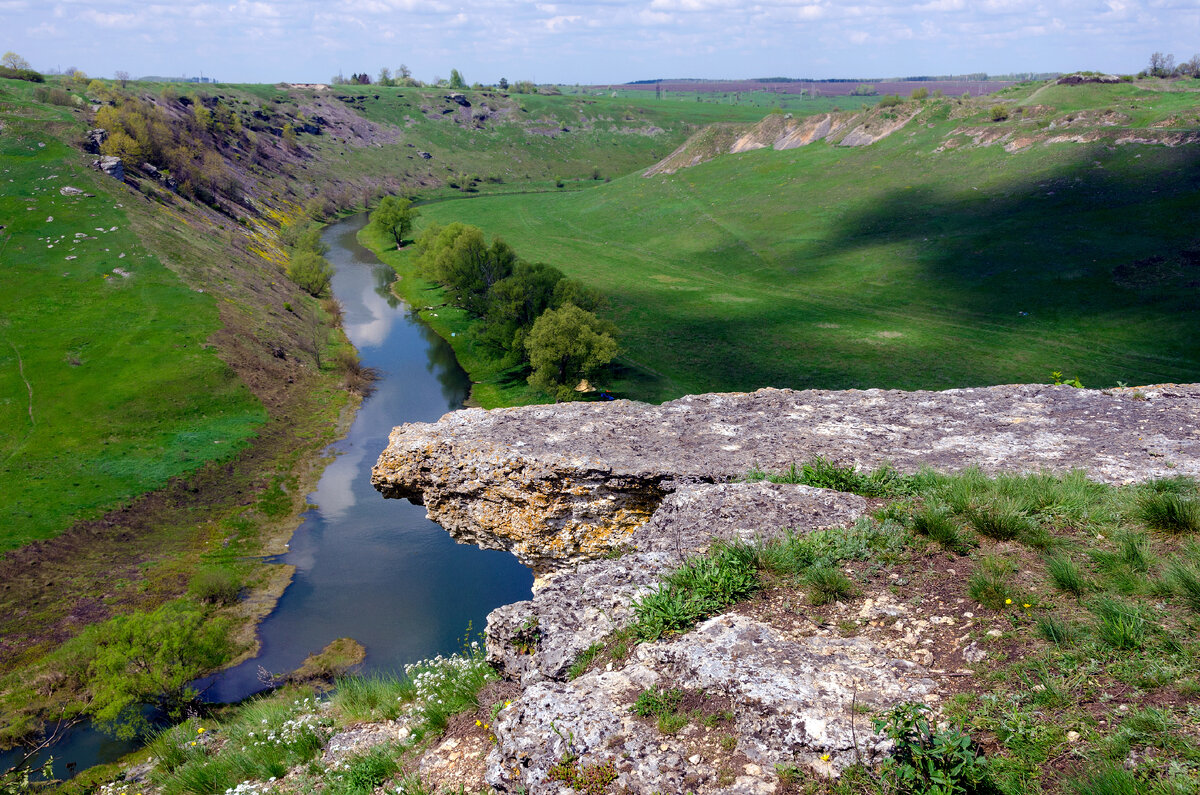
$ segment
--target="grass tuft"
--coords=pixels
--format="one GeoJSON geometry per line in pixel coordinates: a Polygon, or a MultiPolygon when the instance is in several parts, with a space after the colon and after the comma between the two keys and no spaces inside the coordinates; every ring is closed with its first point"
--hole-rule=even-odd
{"type": "Polygon", "coordinates": [[[1090,584],[1080,566],[1069,557],[1057,555],[1047,559],[1046,564],[1047,571],[1055,587],[1061,591],[1072,594],[1077,597],[1081,596],[1090,588],[1090,584]]]}
{"type": "Polygon", "coordinates": [[[983,558],[980,562],[978,569],[969,577],[967,590],[968,596],[987,608],[998,610],[1004,609],[1007,604],[1011,604],[1013,594],[1013,590],[1009,581],[1011,567],[1003,561],[993,558],[983,558]]]}
{"type": "Polygon", "coordinates": [[[1138,501],[1137,517],[1149,528],[1174,533],[1194,533],[1200,531],[1200,500],[1187,496],[1175,491],[1152,491],[1142,494],[1138,501]]]}
{"type": "Polygon", "coordinates": [[[970,535],[964,532],[959,522],[955,520],[951,512],[943,507],[931,507],[927,506],[911,516],[910,527],[914,533],[925,536],[938,543],[945,549],[959,555],[966,555],[975,544],[970,535]]]}
{"type": "Polygon", "coordinates": [[[975,505],[968,510],[967,515],[970,524],[979,534],[998,540],[1012,540],[1032,534],[1037,528],[1037,522],[1025,512],[1016,499],[1006,496],[1002,496],[982,505],[975,505]]]}
{"type": "Polygon", "coordinates": [[[1110,597],[1101,597],[1090,607],[1097,620],[1095,628],[1099,637],[1106,643],[1114,648],[1128,650],[1139,649],[1144,646],[1148,622],[1141,608],[1135,604],[1110,597]]]}

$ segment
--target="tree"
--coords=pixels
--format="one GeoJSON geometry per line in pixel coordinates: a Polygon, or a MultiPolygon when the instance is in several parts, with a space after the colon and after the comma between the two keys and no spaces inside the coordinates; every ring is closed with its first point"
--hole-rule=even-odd
{"type": "Polygon", "coordinates": [[[413,207],[409,199],[390,196],[383,198],[376,210],[370,215],[371,223],[394,239],[398,250],[403,244],[403,238],[411,231],[414,220],[420,215],[419,211],[413,207]]]}
{"type": "Polygon", "coordinates": [[[456,69],[452,68],[450,73],[449,86],[451,88],[460,90],[465,88],[466,84],[460,72],[456,69]]]}
{"type": "Polygon", "coordinates": [[[311,251],[298,251],[291,256],[287,271],[287,276],[302,289],[315,297],[319,297],[327,290],[333,274],[333,268],[323,256],[311,251]]]}
{"type": "Polygon", "coordinates": [[[392,86],[392,78],[390,70],[386,67],[381,67],[377,80],[378,85],[385,86],[392,86]]]}
{"type": "Polygon", "coordinates": [[[525,340],[525,344],[533,371],[528,380],[531,386],[553,395],[559,400],[570,400],[574,395],[574,385],[611,361],[618,352],[615,326],[570,303],[558,309],[547,310],[537,319],[525,340]]]}
{"type": "Polygon", "coordinates": [[[498,87],[502,90],[508,90],[508,82],[506,78],[502,77],[498,83],[498,87]]]}
{"type": "Polygon", "coordinates": [[[1184,62],[1179,65],[1178,70],[1180,74],[1195,78],[1200,76],[1200,53],[1194,56],[1189,60],[1184,62]]]}
{"type": "Polygon", "coordinates": [[[923,86],[912,91],[910,96],[914,100],[925,100],[929,95],[928,89],[923,86]]]}
{"type": "Polygon", "coordinates": [[[142,704],[154,699],[163,700],[169,711],[178,715],[179,708],[198,694],[188,684],[199,676],[218,667],[228,659],[232,650],[228,635],[228,620],[213,619],[193,605],[177,601],[167,603],[151,613],[135,613],[87,628],[71,649],[87,664],[85,679],[93,697],[91,709],[98,723],[105,724],[119,737],[133,737],[146,723],[140,709],[142,704]]]}
{"type": "Polygon", "coordinates": [[[1168,77],[1174,74],[1175,68],[1175,60],[1173,55],[1169,54],[1165,55],[1160,52],[1155,52],[1150,56],[1149,75],[1156,77],[1168,77]]]}
{"type": "Polygon", "coordinates": [[[30,70],[33,69],[26,59],[12,51],[7,51],[0,59],[0,64],[11,69],[20,70],[30,70]]]}
{"type": "Polygon", "coordinates": [[[114,77],[119,83],[122,89],[126,88],[131,76],[129,72],[124,70],[118,70],[114,72],[114,77]]]}
{"type": "Polygon", "coordinates": [[[488,293],[483,338],[495,346],[525,356],[523,339],[536,320],[548,309],[556,307],[557,286],[565,280],[561,271],[547,264],[518,261],[510,275],[496,282],[488,293]]]}

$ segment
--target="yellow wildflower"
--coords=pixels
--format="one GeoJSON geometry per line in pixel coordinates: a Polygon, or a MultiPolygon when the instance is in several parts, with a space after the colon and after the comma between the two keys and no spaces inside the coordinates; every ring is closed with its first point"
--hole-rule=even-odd
{"type": "Polygon", "coordinates": [[[1005,600],[1005,604],[1007,605],[1011,605],[1013,603],[1012,602],[1011,598],[1005,600]]]}

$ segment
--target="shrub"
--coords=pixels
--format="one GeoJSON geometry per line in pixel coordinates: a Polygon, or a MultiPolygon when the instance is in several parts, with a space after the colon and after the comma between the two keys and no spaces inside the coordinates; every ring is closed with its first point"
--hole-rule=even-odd
{"type": "Polygon", "coordinates": [[[990,117],[993,122],[1000,122],[1006,120],[1009,116],[1009,111],[1007,107],[1002,105],[996,105],[991,108],[990,117]]]}
{"type": "Polygon", "coordinates": [[[202,602],[216,605],[227,605],[235,603],[239,598],[242,586],[241,580],[235,572],[228,568],[222,567],[202,568],[193,576],[189,585],[189,592],[198,600],[202,602]]]}
{"type": "Polygon", "coordinates": [[[898,95],[884,95],[878,102],[877,107],[882,108],[886,108],[898,106],[904,104],[905,100],[898,95]]]}

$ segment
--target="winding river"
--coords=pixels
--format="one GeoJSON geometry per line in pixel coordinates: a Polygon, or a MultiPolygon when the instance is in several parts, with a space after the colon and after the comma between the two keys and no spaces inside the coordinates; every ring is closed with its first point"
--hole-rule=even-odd
{"type": "MultiPolygon", "coordinates": [[[[463,405],[471,385],[448,344],[424,324],[388,289],[394,273],[357,242],[356,235],[367,221],[365,214],[350,217],[328,227],[323,234],[335,272],[331,290],[344,307],[344,327],[365,365],[381,371],[375,392],[364,400],[346,437],[330,447],[336,457],[325,469],[300,525],[280,562],[296,566],[294,579],[258,630],[262,643],[260,656],[200,682],[210,702],[237,702],[263,689],[259,669],[282,674],[297,668],[306,656],[338,638],[353,637],[368,649],[361,672],[398,671],[407,663],[459,650],[468,626],[482,630],[487,613],[499,605],[530,598],[533,574],[509,554],[456,544],[445,531],[425,518],[425,508],[402,501],[383,500],[370,484],[369,473],[393,426],[406,421],[431,421],[463,405]]],[[[88,726],[79,726],[52,749],[57,776],[113,760],[137,746],[113,741],[88,726]]],[[[0,756],[0,766],[6,766],[8,755],[0,756]]]]}

